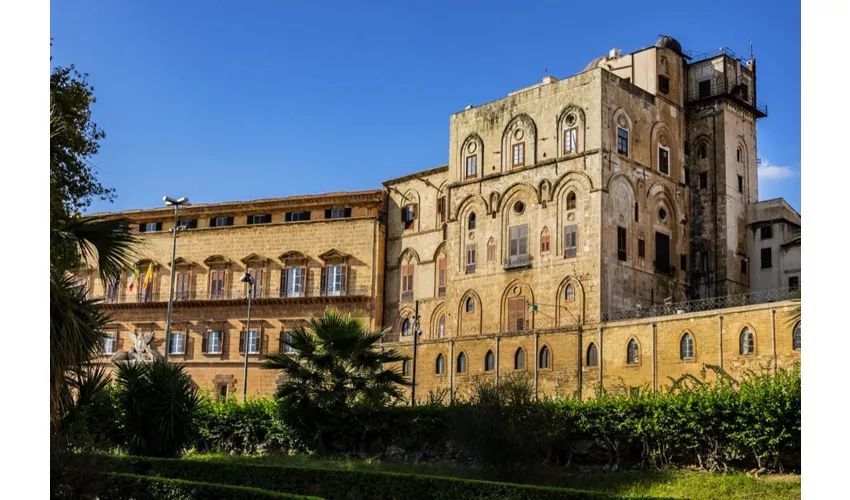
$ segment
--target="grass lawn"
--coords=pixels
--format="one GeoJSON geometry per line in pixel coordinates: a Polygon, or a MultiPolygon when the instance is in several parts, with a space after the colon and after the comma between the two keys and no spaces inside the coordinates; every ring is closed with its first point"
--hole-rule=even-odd
{"type": "MultiPolygon", "coordinates": [[[[648,471],[627,471],[609,472],[605,471],[577,472],[551,468],[538,469],[523,482],[528,483],[614,493],[627,496],[650,496],[700,500],[764,498],[771,499],[798,499],[801,495],[801,479],[799,475],[770,475],[757,478],[740,473],[717,474],[693,470],[648,471]]],[[[494,480],[501,480],[474,469],[463,468],[453,464],[441,463],[416,464],[367,460],[327,460],[301,456],[297,457],[270,455],[251,457],[210,454],[193,454],[186,459],[205,461],[227,461],[274,465],[282,465],[345,470],[394,472],[494,480]]]]}

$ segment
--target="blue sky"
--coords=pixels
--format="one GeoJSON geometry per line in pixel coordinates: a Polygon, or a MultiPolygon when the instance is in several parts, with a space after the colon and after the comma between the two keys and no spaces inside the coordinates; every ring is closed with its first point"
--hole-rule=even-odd
{"type": "Polygon", "coordinates": [[[706,52],[724,46],[745,57],[752,39],[758,66],[758,99],[769,106],[769,116],[758,123],[760,199],[784,197],[800,211],[800,2],[723,2],[666,4],[663,10],[631,2],[437,2],[413,1],[333,2],[93,1],[52,1],[50,14],[54,64],[76,64],[95,87],[94,119],[108,134],[93,162],[104,185],[118,189],[115,203],[94,201],[91,212],[160,206],[162,195],[187,196],[194,202],[214,202],[336,191],[380,188],[381,181],[448,162],[449,115],[471,104],[482,104],[539,81],[546,72],[560,79],[579,72],[591,60],[615,47],[627,52],[653,44],[660,33],[676,37],[687,51],[706,52]]]}

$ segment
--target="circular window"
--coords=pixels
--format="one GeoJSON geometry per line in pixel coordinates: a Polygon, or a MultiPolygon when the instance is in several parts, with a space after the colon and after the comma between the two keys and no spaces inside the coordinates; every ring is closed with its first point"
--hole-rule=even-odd
{"type": "Polygon", "coordinates": [[[667,217],[667,213],[665,209],[664,208],[660,208],[658,212],[658,216],[661,221],[665,221],[667,217]]]}
{"type": "Polygon", "coordinates": [[[516,140],[520,140],[522,139],[524,134],[522,129],[517,129],[514,133],[514,137],[516,140]]]}
{"type": "Polygon", "coordinates": [[[474,142],[470,142],[467,148],[467,150],[470,154],[475,152],[477,146],[475,142],[473,141],[474,142]]]}
{"type": "Polygon", "coordinates": [[[525,206],[524,202],[520,201],[517,201],[514,205],[513,209],[514,209],[515,213],[520,214],[524,212],[525,206]]]}
{"type": "Polygon", "coordinates": [[[568,115],[566,119],[566,123],[570,126],[574,125],[576,121],[576,119],[575,115],[571,114],[569,115],[568,115]]]}

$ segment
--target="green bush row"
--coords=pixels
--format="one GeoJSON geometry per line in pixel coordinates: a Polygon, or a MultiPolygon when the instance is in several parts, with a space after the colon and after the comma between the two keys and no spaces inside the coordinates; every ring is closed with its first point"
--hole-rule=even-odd
{"type": "Polygon", "coordinates": [[[317,497],[299,495],[265,490],[253,487],[228,485],[159,477],[145,476],[126,473],[109,473],[100,475],[93,487],[94,491],[89,491],[93,498],[100,500],[155,500],[169,498],[178,498],[182,500],[266,500],[279,499],[302,500],[322,500],[317,497]]]}
{"type": "Polygon", "coordinates": [[[525,485],[443,477],[383,472],[356,471],[204,461],[166,459],[102,457],[102,468],[168,478],[190,478],[197,481],[223,483],[233,485],[250,485],[267,490],[316,496],[332,500],[420,498],[455,500],[459,498],[470,499],[536,500],[575,499],[616,499],[621,497],[608,494],[560,488],[525,485]]]}
{"type": "Polygon", "coordinates": [[[292,447],[288,428],[279,418],[276,403],[269,398],[249,399],[243,403],[237,402],[236,398],[231,397],[220,401],[203,398],[195,414],[195,432],[191,447],[200,452],[235,453],[251,454],[265,452],[286,451],[292,447]]]}

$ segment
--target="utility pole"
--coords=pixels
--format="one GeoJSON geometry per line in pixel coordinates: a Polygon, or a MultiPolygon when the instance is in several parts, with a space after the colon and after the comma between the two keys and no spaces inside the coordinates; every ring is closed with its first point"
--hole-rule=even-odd
{"type": "Polygon", "coordinates": [[[171,347],[171,329],[173,305],[173,292],[175,275],[176,242],[178,229],[183,229],[178,226],[178,210],[181,205],[188,205],[189,201],[185,196],[176,200],[164,195],[163,200],[167,206],[174,206],[174,225],[171,230],[173,234],[171,264],[171,268],[169,292],[167,311],[167,322],[165,338],[165,361],[168,361],[169,354],[171,347]]]}
{"type": "Polygon", "coordinates": [[[421,333],[419,318],[419,303],[418,299],[415,303],[414,327],[413,330],[414,335],[413,344],[413,351],[412,370],[411,381],[412,385],[411,392],[411,406],[415,406],[416,402],[415,398],[416,380],[416,375],[417,365],[416,367],[417,356],[418,338],[421,333]]]}
{"type": "Polygon", "coordinates": [[[251,333],[250,326],[251,304],[255,281],[251,275],[245,272],[240,281],[247,283],[248,293],[248,308],[246,326],[246,332],[244,338],[245,343],[244,348],[245,358],[244,363],[243,386],[243,404],[247,399],[248,362],[250,347],[250,339],[251,333]]]}

